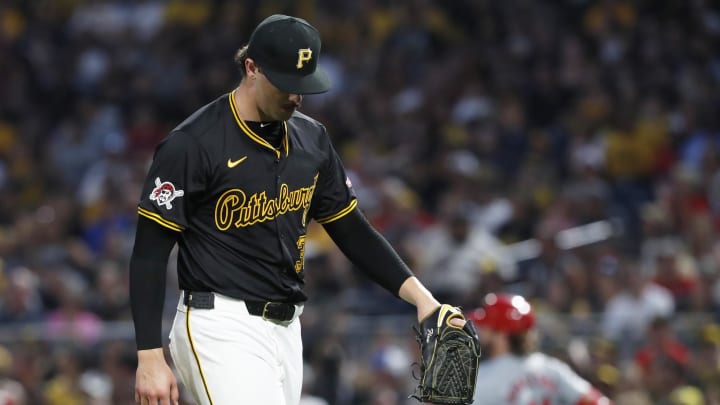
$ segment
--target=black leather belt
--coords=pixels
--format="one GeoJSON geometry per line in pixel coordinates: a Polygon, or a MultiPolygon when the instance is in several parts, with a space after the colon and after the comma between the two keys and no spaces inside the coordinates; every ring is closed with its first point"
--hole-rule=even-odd
{"type": "MultiPolygon", "coordinates": [[[[252,315],[259,316],[267,320],[283,322],[292,320],[295,314],[296,309],[295,304],[274,302],[248,301],[244,301],[248,311],[252,315]]],[[[215,295],[211,292],[197,292],[185,291],[183,301],[186,306],[199,309],[213,309],[215,295]]]]}
{"type": "Polygon", "coordinates": [[[264,319],[278,321],[289,321],[293,319],[296,309],[295,305],[287,303],[271,302],[267,302],[245,301],[248,312],[252,315],[260,316],[264,319]]]}

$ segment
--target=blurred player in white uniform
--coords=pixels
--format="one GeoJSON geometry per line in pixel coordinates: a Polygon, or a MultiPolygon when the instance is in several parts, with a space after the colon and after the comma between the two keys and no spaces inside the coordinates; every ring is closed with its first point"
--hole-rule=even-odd
{"type": "Polygon", "coordinates": [[[485,360],[480,366],[473,405],[612,405],[611,401],[574,372],[569,366],[559,360],[538,352],[534,352],[531,334],[535,321],[531,306],[522,296],[505,294],[489,294],[484,298],[483,306],[470,312],[466,318],[473,320],[477,326],[485,360]]]}

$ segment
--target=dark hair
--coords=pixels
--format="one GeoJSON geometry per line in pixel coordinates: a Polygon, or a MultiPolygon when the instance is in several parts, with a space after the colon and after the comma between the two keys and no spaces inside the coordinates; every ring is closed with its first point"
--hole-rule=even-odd
{"type": "Polygon", "coordinates": [[[530,350],[528,342],[528,333],[520,333],[518,334],[512,334],[508,335],[508,339],[509,347],[510,352],[518,356],[523,356],[529,353],[530,350]]]}
{"type": "Polygon", "coordinates": [[[245,66],[245,62],[248,57],[248,45],[244,45],[237,51],[233,59],[237,66],[241,74],[241,77],[244,78],[246,74],[245,66]]]}

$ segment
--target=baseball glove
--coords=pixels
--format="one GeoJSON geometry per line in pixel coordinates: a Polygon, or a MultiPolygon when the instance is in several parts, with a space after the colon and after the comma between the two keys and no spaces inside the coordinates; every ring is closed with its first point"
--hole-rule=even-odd
{"type": "Polygon", "coordinates": [[[422,402],[428,402],[436,404],[471,404],[473,400],[480,357],[480,348],[478,336],[471,321],[467,321],[464,327],[460,328],[451,324],[450,320],[456,318],[465,319],[459,308],[444,304],[414,328],[421,353],[419,384],[414,394],[410,396],[422,402]]]}

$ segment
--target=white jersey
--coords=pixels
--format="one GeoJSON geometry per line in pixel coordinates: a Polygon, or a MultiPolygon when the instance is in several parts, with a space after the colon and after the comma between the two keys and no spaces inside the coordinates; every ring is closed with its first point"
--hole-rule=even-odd
{"type": "Polygon", "coordinates": [[[591,392],[592,386],[578,375],[566,364],[556,359],[541,353],[535,353],[525,356],[505,355],[482,362],[478,371],[478,378],[473,405],[574,405],[585,395],[591,392]]]}

